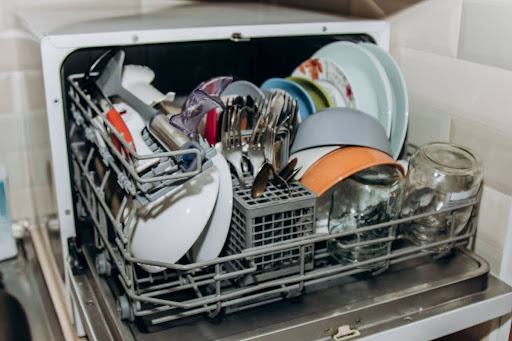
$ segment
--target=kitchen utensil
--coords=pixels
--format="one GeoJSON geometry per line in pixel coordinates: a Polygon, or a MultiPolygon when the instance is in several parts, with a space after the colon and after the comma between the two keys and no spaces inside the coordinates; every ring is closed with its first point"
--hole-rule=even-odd
{"type": "Polygon", "coordinates": [[[285,181],[289,184],[293,181],[294,181],[298,173],[301,172],[302,168],[302,166],[300,166],[298,167],[292,171],[290,175],[289,174],[287,178],[285,178],[285,181]]]}
{"type": "MultiPolygon", "coordinates": [[[[153,152],[142,138],[142,132],[146,126],[139,115],[127,104],[123,102],[114,104],[114,106],[118,112],[122,113],[121,117],[132,134],[133,140],[136,150],[139,155],[149,155],[153,154],[153,152]]],[[[139,173],[160,162],[160,158],[154,158],[146,159],[143,158],[136,160],[135,165],[136,172],[139,173]]]]}
{"type": "Polygon", "coordinates": [[[340,66],[330,59],[318,57],[316,58],[309,59],[300,64],[293,72],[291,76],[307,78],[316,83],[324,89],[333,103],[335,107],[346,107],[357,108],[356,94],[354,93],[345,73],[340,66]]]}
{"type": "Polygon", "coordinates": [[[219,190],[217,200],[211,216],[205,228],[190,250],[190,257],[192,262],[201,262],[215,259],[220,253],[223,247],[227,237],[231,221],[233,198],[233,193],[231,175],[228,163],[221,153],[221,145],[219,142],[216,146],[218,153],[211,159],[218,172],[219,178],[219,190]]]}
{"type": "Polygon", "coordinates": [[[404,173],[402,166],[394,160],[388,155],[380,151],[366,147],[360,147],[350,146],[341,148],[326,155],[318,161],[306,171],[300,181],[301,183],[320,196],[336,184],[346,178],[362,170],[379,165],[393,165],[399,168],[402,173],[404,173]]]}
{"type": "Polygon", "coordinates": [[[388,154],[392,155],[390,143],[382,126],[378,120],[356,109],[348,108],[329,108],[308,117],[299,125],[295,139],[291,149],[291,154],[304,150],[317,147],[351,145],[368,147],[376,149],[388,154]]]}
{"type": "Polygon", "coordinates": [[[300,180],[303,174],[316,162],[324,156],[331,152],[340,148],[340,146],[328,146],[326,147],[317,147],[303,150],[295,153],[290,156],[290,159],[297,158],[297,166],[302,168],[296,175],[296,177],[300,180]]]}
{"type": "MultiPolygon", "coordinates": [[[[408,217],[413,215],[437,211],[455,204],[461,200],[474,197],[480,189],[483,176],[483,166],[477,155],[467,148],[459,145],[438,142],[424,145],[410,158],[405,197],[401,213],[402,217],[408,217]]],[[[424,245],[428,243],[438,242],[456,236],[462,232],[466,226],[471,215],[472,206],[463,208],[439,214],[433,215],[404,224],[403,229],[410,241],[417,245],[424,245]]],[[[440,253],[448,251],[454,243],[440,245],[426,250],[427,252],[440,253]]]]}
{"type": "Polygon", "coordinates": [[[235,169],[236,175],[240,183],[240,187],[243,189],[246,187],[241,164],[242,160],[242,144],[241,131],[240,127],[242,119],[241,117],[243,113],[239,107],[229,102],[222,116],[222,126],[221,135],[222,151],[224,156],[233,167],[235,169]]]}
{"type": "Polygon", "coordinates": [[[316,111],[314,102],[309,94],[302,87],[295,83],[291,81],[285,79],[279,78],[272,78],[267,80],[261,85],[261,89],[280,89],[286,91],[290,95],[297,101],[298,105],[298,109],[300,116],[302,120],[314,113],[316,111]]]}
{"type": "Polygon", "coordinates": [[[323,47],[314,54],[312,58],[322,57],[330,59],[336,63],[344,70],[350,81],[353,92],[357,94],[358,100],[358,108],[362,111],[378,119],[384,128],[388,137],[390,136],[393,107],[392,96],[389,81],[383,68],[378,61],[371,53],[354,43],[341,41],[332,43],[323,47]]]}
{"type": "Polygon", "coordinates": [[[264,152],[262,142],[262,136],[264,131],[264,127],[265,119],[271,106],[267,104],[260,112],[258,116],[257,120],[253,128],[250,138],[248,142],[248,147],[247,154],[251,165],[253,178],[256,178],[257,172],[261,167],[265,160],[264,152]]]}
{"type": "Polygon", "coordinates": [[[397,159],[402,149],[407,131],[408,121],[408,101],[406,84],[402,74],[397,64],[390,54],[375,44],[367,43],[360,43],[359,45],[363,48],[369,51],[376,57],[383,67],[391,84],[392,96],[394,105],[393,107],[391,133],[390,138],[392,152],[395,159],[397,159]]]}
{"type": "Polygon", "coordinates": [[[293,158],[279,171],[279,175],[288,182],[287,179],[293,174],[298,161],[297,158],[293,158]]]}
{"type": "MultiPolygon", "coordinates": [[[[136,150],[131,133],[122,118],[109,99],[100,89],[95,81],[88,74],[84,78],[84,88],[88,91],[92,98],[96,99],[100,105],[100,108],[105,112],[105,116],[107,119],[124,139],[126,143],[131,144],[132,148],[136,150]]],[[[120,153],[122,149],[122,144],[114,133],[111,133],[112,141],[120,153]]],[[[128,149],[125,149],[126,157],[130,155],[128,149]]]]}
{"type": "Polygon", "coordinates": [[[328,94],[321,86],[310,80],[306,78],[302,77],[297,77],[286,77],[286,79],[291,81],[299,85],[306,90],[311,97],[315,105],[315,112],[334,106],[334,104],[331,100],[328,94]]]}
{"type": "Polygon", "coordinates": [[[175,93],[171,91],[164,94],[151,85],[155,77],[155,72],[148,67],[141,65],[125,65],[122,74],[122,86],[127,90],[132,93],[148,105],[152,107],[159,103],[169,104],[174,101],[175,93]]]}
{"type": "MultiPolygon", "coordinates": [[[[330,206],[329,221],[329,233],[334,234],[356,230],[363,227],[391,221],[399,216],[404,186],[403,175],[399,169],[392,165],[378,165],[356,173],[334,186],[334,190],[330,206]]],[[[391,241],[383,241],[382,239],[395,237],[396,231],[396,226],[392,226],[349,235],[327,241],[327,250],[335,259],[344,264],[362,262],[386,255],[391,247],[391,241]],[[352,245],[362,242],[368,243],[363,246],[352,245]]],[[[358,267],[365,269],[374,270],[384,268],[389,264],[389,260],[383,260],[358,267]]]]}
{"type": "MultiPolygon", "coordinates": [[[[210,79],[199,84],[194,90],[200,89],[212,97],[217,101],[221,101],[220,97],[222,93],[226,88],[232,82],[233,78],[228,76],[221,76],[217,77],[214,77],[210,79]]],[[[205,137],[208,142],[213,146],[217,141],[217,127],[218,115],[217,110],[211,110],[207,113],[206,120],[205,137]]],[[[183,107],[184,109],[189,106],[192,99],[193,92],[189,96],[185,102],[183,107]]]]}
{"type": "Polygon", "coordinates": [[[116,95],[120,97],[136,111],[142,118],[147,125],[150,132],[153,133],[158,140],[171,151],[178,150],[183,146],[188,144],[189,138],[179,130],[169,124],[168,120],[164,114],[150,107],[122,86],[121,77],[125,55],[124,50],[118,50],[104,62],[105,65],[102,69],[100,75],[96,81],[98,86],[106,96],[110,97],[116,95]]]}
{"type": "Polygon", "coordinates": [[[210,111],[220,109],[224,109],[224,105],[220,98],[210,96],[200,89],[195,89],[188,106],[178,115],[171,116],[170,120],[170,124],[179,130],[183,132],[186,136],[192,140],[196,140],[200,137],[197,130],[199,123],[203,117],[205,115],[210,111]]]}
{"type": "Polygon", "coordinates": [[[277,122],[282,112],[285,102],[285,98],[281,93],[276,93],[273,97],[270,106],[270,111],[268,117],[267,116],[268,123],[263,136],[263,145],[265,161],[258,171],[253,183],[251,194],[253,198],[258,198],[263,194],[271,175],[274,175],[274,180],[279,186],[286,187],[289,192],[289,187],[285,180],[279,175],[276,169],[275,149],[276,127],[277,122]]]}
{"type": "MultiPolygon", "coordinates": [[[[131,251],[133,256],[145,260],[165,262],[173,264],[180,260],[195,243],[210,219],[218,197],[220,177],[219,169],[214,165],[173,190],[160,199],[157,203],[153,204],[149,212],[142,215],[137,215],[133,222],[133,232],[131,236],[131,251]]],[[[145,270],[152,273],[161,271],[165,268],[155,266],[139,265],[145,270]]]]}

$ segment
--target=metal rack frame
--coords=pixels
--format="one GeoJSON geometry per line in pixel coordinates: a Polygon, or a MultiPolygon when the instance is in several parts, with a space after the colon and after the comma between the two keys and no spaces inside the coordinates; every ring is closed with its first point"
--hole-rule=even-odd
{"type": "Polygon", "coordinates": [[[147,318],[154,325],[205,313],[210,317],[214,317],[222,311],[229,313],[300,295],[308,287],[352,275],[368,272],[369,265],[385,262],[389,265],[424,256],[427,249],[444,244],[454,244],[461,247],[467,245],[476,232],[476,221],[480,196],[452,205],[434,213],[427,213],[336,234],[307,234],[291,239],[258,247],[240,247],[241,252],[220,257],[206,262],[170,264],[137,258],[131,255],[131,236],[135,227],[132,223],[136,212],[144,206],[138,201],[133,199],[141,189],[134,182],[156,182],[188,179],[199,173],[201,168],[191,172],[144,178],[134,172],[132,160],[117,150],[107,134],[102,132],[91,122],[94,112],[130,152],[131,158],[173,157],[193,153],[199,158],[199,153],[195,151],[181,151],[155,154],[147,156],[138,155],[115,130],[73,80],[80,75],[70,77],[71,86],[69,91],[74,121],[69,132],[71,144],[71,155],[73,167],[73,185],[78,196],[77,209],[92,220],[94,227],[95,243],[99,252],[96,262],[98,273],[105,275],[114,275],[123,293],[117,300],[119,316],[123,319],[147,318]],[[418,219],[470,206],[474,207],[471,218],[462,234],[455,236],[453,223],[449,238],[431,244],[419,246],[407,245],[394,249],[390,245],[405,239],[402,234],[396,234],[396,226],[418,219]],[[325,242],[332,239],[355,235],[357,242],[342,247],[348,249],[383,243],[389,244],[385,255],[357,263],[343,264],[334,261],[326,249],[325,242]],[[254,259],[270,254],[288,252],[297,255],[295,266],[285,273],[249,282],[243,280],[248,276],[257,273],[259,269],[254,259]],[[108,176],[113,173],[117,175],[120,186],[126,191],[118,213],[114,214],[105,199],[105,188],[108,176]],[[99,184],[90,168],[94,153],[102,147],[95,132],[97,130],[113,159],[104,163],[108,169],[103,180],[99,184]],[[388,236],[363,242],[361,235],[378,229],[388,229],[388,236]],[[164,268],[158,273],[146,273],[139,264],[164,268]],[[130,181],[133,187],[123,184],[123,179],[130,181]],[[89,141],[79,140],[84,132],[89,141]],[[310,250],[314,250],[312,263],[307,257],[311,257],[310,250]]]}

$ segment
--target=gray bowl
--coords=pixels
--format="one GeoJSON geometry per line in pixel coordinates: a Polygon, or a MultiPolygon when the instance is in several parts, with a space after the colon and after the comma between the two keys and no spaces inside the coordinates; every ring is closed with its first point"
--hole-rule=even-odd
{"type": "Polygon", "coordinates": [[[377,119],[359,110],[350,108],[328,108],[307,117],[299,126],[290,153],[291,154],[307,149],[324,146],[338,145],[341,146],[347,145],[369,147],[384,152],[392,157],[391,145],[384,128],[377,119]]]}

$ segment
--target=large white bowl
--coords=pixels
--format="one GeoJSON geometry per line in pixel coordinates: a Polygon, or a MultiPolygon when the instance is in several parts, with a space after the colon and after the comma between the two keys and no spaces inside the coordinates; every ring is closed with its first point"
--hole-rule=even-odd
{"type": "MultiPolygon", "coordinates": [[[[131,251],[133,256],[144,260],[155,261],[173,264],[182,258],[198,239],[209,220],[216,203],[218,195],[220,178],[218,168],[214,165],[212,167],[191,179],[168,194],[162,202],[156,205],[144,216],[136,216],[135,227],[131,239],[131,251]]],[[[159,272],[165,268],[155,266],[139,265],[148,272],[159,272]]]]}
{"type": "Polygon", "coordinates": [[[390,136],[393,107],[391,88],[386,73],[380,63],[371,53],[354,43],[348,42],[335,42],[325,46],[316,52],[312,58],[321,57],[327,58],[332,60],[340,66],[345,72],[350,82],[352,89],[357,96],[358,104],[358,109],[376,118],[380,121],[384,128],[388,137],[390,136]]]}

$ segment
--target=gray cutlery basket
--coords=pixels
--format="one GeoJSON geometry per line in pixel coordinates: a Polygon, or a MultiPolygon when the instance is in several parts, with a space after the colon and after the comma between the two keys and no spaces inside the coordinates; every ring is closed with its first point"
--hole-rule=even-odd
{"type": "MultiPolygon", "coordinates": [[[[245,190],[240,188],[237,180],[233,180],[233,210],[230,230],[226,244],[226,254],[231,255],[242,254],[247,251],[285,243],[304,237],[314,234],[316,195],[297,181],[290,183],[290,190],[277,188],[270,182],[261,198],[254,199],[251,196],[251,184],[253,179],[249,175],[246,179],[247,186],[245,190]]],[[[241,284],[245,285],[299,273],[304,270],[309,270],[313,269],[314,253],[314,243],[303,248],[304,255],[301,256],[301,247],[296,247],[260,254],[250,259],[257,270],[244,278],[241,284]]],[[[235,269],[242,269],[248,266],[240,260],[229,263],[235,269]]]]}

